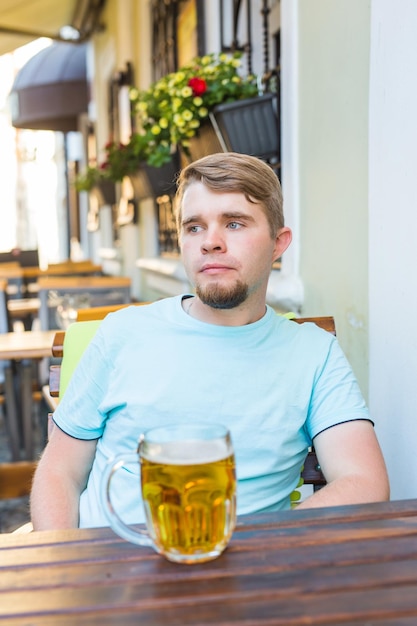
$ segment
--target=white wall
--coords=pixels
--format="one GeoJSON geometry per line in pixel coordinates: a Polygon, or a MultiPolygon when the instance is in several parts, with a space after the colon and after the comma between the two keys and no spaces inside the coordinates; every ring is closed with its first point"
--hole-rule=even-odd
{"type": "Polygon", "coordinates": [[[417,497],[417,294],[415,273],[417,268],[417,187],[416,183],[417,155],[417,78],[416,74],[417,44],[416,32],[417,16],[417,3],[413,0],[402,0],[400,4],[389,0],[373,0],[372,7],[369,139],[369,283],[370,345],[370,406],[377,423],[377,430],[386,459],[391,481],[392,499],[417,497]]]}

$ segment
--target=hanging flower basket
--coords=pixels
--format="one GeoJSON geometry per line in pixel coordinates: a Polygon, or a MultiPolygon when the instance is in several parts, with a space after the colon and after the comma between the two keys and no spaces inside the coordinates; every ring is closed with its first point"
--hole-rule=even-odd
{"type": "Polygon", "coordinates": [[[210,114],[211,121],[218,135],[224,151],[232,151],[252,155],[267,160],[279,160],[280,150],[280,138],[277,99],[276,94],[268,94],[218,105],[217,105],[210,114]]]}
{"type": "Polygon", "coordinates": [[[143,162],[136,173],[129,175],[132,185],[135,199],[140,200],[150,197],[156,197],[167,194],[172,196],[176,190],[176,177],[180,169],[179,158],[178,153],[175,153],[169,162],[159,167],[153,167],[143,162]]]}
{"type": "Polygon", "coordinates": [[[211,53],[200,57],[196,57],[176,71],[162,77],[145,90],[140,91],[134,88],[130,89],[130,97],[137,120],[137,125],[141,130],[144,141],[144,150],[150,158],[145,159],[155,165],[149,160],[160,153],[163,159],[171,146],[179,146],[186,162],[191,161],[215,152],[221,152],[222,148],[210,124],[208,117],[213,108],[220,103],[231,102],[253,97],[258,94],[258,81],[255,75],[242,76],[240,70],[242,53],[237,51],[232,54],[220,53],[211,53]]]}

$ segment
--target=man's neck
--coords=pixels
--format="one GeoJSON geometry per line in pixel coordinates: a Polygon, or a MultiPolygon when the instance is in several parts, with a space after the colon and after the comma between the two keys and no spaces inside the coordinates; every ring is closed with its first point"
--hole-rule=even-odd
{"type": "Polygon", "coordinates": [[[252,303],[247,300],[239,306],[230,309],[216,308],[210,306],[203,303],[196,295],[192,297],[183,299],[182,304],[184,311],[189,315],[200,321],[214,325],[229,326],[244,326],[255,322],[262,318],[265,314],[266,308],[265,302],[260,302],[252,303]]]}

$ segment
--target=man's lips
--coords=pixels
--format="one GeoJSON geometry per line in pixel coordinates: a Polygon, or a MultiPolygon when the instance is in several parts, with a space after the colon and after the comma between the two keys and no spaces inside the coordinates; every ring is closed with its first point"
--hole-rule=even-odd
{"type": "Polygon", "coordinates": [[[200,269],[200,273],[207,274],[205,275],[211,274],[215,274],[222,273],[233,270],[233,268],[232,267],[221,264],[206,264],[200,269]]]}

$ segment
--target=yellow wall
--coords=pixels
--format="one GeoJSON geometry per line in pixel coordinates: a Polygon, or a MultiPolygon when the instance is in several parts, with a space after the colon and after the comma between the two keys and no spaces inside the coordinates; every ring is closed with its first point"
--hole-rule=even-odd
{"type": "Polygon", "coordinates": [[[370,2],[363,0],[299,0],[299,26],[300,100],[299,105],[300,171],[300,271],[305,289],[305,303],[303,309],[305,315],[333,314],[336,319],[339,340],[357,376],[363,392],[367,395],[368,385],[368,105],[370,26],[370,2]]]}

